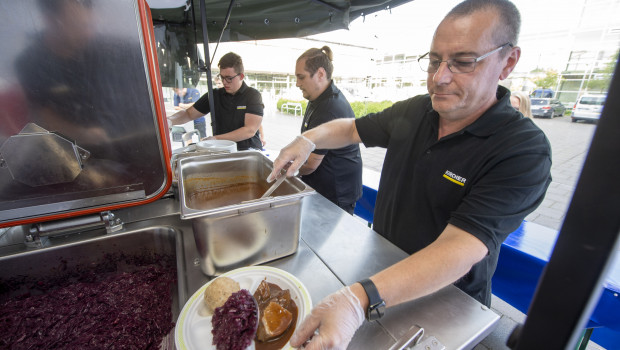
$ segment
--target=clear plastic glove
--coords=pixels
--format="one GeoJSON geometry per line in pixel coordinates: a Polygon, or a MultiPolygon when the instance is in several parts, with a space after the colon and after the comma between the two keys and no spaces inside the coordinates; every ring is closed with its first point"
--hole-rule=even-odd
{"type": "Polygon", "coordinates": [[[209,137],[205,137],[200,140],[216,140],[215,136],[207,136],[209,137]]]}
{"type": "Polygon", "coordinates": [[[279,177],[280,171],[288,165],[288,169],[286,173],[286,176],[290,177],[295,175],[299,169],[307,160],[310,154],[317,146],[307,138],[299,134],[293,141],[282,149],[273,164],[274,166],[273,170],[267,179],[267,182],[271,182],[279,177]]]}
{"type": "Polygon", "coordinates": [[[290,343],[292,347],[299,347],[303,345],[304,349],[311,350],[346,349],[356,331],[362,324],[365,318],[364,312],[358,299],[347,286],[332,294],[323,299],[318,305],[314,307],[310,315],[308,315],[292,336],[290,343]],[[318,329],[318,333],[314,332],[318,329]]]}

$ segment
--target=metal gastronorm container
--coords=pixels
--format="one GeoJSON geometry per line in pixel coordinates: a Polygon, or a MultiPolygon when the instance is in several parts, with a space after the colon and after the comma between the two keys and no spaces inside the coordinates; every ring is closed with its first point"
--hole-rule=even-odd
{"type": "MultiPolygon", "coordinates": [[[[180,230],[167,226],[154,226],[143,229],[132,230],[118,234],[99,236],[92,239],[54,246],[44,249],[32,250],[6,256],[0,256],[0,281],[2,297],[19,296],[31,291],[34,295],[42,292],[30,286],[53,285],[58,281],[75,280],[77,276],[86,276],[90,273],[100,274],[104,271],[130,272],[134,269],[132,258],[144,263],[159,262],[163,259],[169,259],[176,268],[176,284],[171,291],[172,301],[171,306],[172,320],[176,320],[188,296],[184,260],[180,230]],[[110,258],[115,255],[119,255],[123,258],[116,263],[110,258]],[[10,291],[17,286],[15,292],[10,291]]],[[[172,349],[174,329],[162,340],[161,349],[172,349]]],[[[40,308],[46,307],[44,302],[40,308]]],[[[41,310],[41,315],[47,314],[41,310]]]]}
{"type": "Polygon", "coordinates": [[[215,276],[238,267],[259,264],[296,253],[299,241],[302,198],[316,192],[296,177],[286,179],[269,198],[259,198],[270,186],[265,180],[273,168],[272,162],[262,153],[255,151],[247,151],[227,154],[207,155],[179,159],[177,166],[182,219],[191,219],[196,243],[200,258],[201,269],[206,275],[215,276]]]}

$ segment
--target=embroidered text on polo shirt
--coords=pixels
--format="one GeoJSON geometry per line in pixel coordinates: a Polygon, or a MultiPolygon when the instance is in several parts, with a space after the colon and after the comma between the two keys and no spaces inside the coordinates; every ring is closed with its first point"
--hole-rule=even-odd
{"type": "Polygon", "coordinates": [[[460,186],[464,186],[465,182],[466,182],[466,178],[463,177],[455,174],[448,170],[446,170],[446,171],[443,176],[443,177],[456,184],[460,186]]]}
{"type": "Polygon", "coordinates": [[[246,109],[246,106],[237,106],[237,109],[246,109]]]}

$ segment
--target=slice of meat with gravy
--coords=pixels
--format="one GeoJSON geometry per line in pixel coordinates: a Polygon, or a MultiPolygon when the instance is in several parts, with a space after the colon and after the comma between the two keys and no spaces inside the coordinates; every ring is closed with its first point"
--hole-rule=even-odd
{"type": "Polygon", "coordinates": [[[269,342],[282,337],[286,337],[285,342],[288,341],[294,330],[297,317],[297,307],[295,303],[291,298],[290,291],[287,289],[283,290],[278,286],[263,280],[255,292],[253,297],[257,300],[259,307],[259,324],[256,339],[260,342],[269,342]]]}

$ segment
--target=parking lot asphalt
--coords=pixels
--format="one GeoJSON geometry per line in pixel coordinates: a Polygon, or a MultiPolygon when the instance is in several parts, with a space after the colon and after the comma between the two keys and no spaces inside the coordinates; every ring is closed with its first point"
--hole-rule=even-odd
{"type": "MultiPolygon", "coordinates": [[[[534,123],[542,129],[551,143],[552,151],[552,180],[544,200],[534,212],[527,216],[527,220],[559,231],[574,191],[597,124],[582,123],[571,123],[569,115],[552,119],[533,118],[534,123]]],[[[266,148],[276,153],[298,135],[300,131],[302,119],[299,115],[295,116],[281,113],[267,106],[263,126],[267,141],[266,148]]],[[[386,149],[378,148],[368,148],[361,146],[364,169],[380,172],[382,167],[386,149]]]]}
{"type": "Polygon", "coordinates": [[[552,150],[552,182],[548,189],[544,200],[537,210],[529,215],[526,220],[540,224],[547,227],[559,230],[562,224],[585,160],[597,125],[584,122],[571,123],[569,115],[552,119],[534,119],[535,123],[545,132],[551,144],[552,150]]]}

